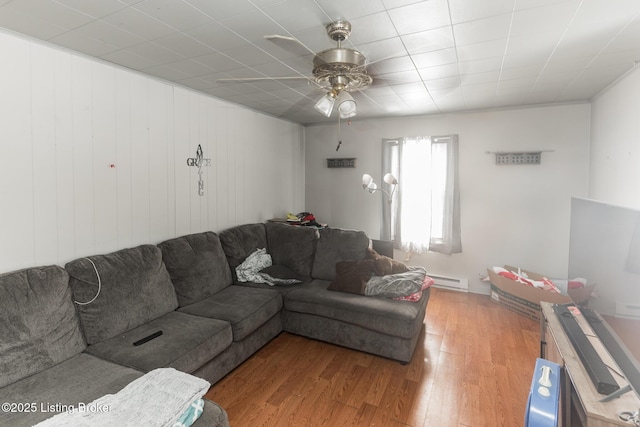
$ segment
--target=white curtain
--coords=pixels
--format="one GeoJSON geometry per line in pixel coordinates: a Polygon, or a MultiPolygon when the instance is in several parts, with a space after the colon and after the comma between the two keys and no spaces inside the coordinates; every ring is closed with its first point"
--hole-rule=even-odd
{"type": "Polygon", "coordinates": [[[383,173],[390,170],[398,179],[399,183],[397,192],[391,205],[383,203],[383,220],[382,239],[393,240],[397,248],[416,253],[431,251],[449,254],[461,252],[460,214],[458,176],[458,144],[457,135],[439,137],[408,137],[389,140],[383,140],[383,173]]]}

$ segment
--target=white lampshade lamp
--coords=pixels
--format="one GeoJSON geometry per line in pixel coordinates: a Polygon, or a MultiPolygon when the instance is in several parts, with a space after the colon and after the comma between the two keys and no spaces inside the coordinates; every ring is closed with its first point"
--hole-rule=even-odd
{"type": "Polygon", "coordinates": [[[391,204],[393,195],[397,187],[398,182],[395,176],[391,173],[385,174],[383,178],[384,182],[392,186],[392,189],[390,193],[381,188],[378,188],[371,175],[365,173],[362,177],[362,183],[363,189],[373,193],[376,191],[381,191],[387,196],[387,200],[389,204],[391,204]]]}

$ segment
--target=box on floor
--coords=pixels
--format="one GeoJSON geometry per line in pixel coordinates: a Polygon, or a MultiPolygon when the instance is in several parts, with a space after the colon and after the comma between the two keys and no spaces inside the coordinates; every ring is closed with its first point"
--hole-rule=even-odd
{"type": "MultiPolygon", "coordinates": [[[[495,302],[507,308],[533,320],[539,321],[541,316],[540,309],[540,302],[543,301],[558,304],[564,304],[573,303],[585,305],[588,301],[596,285],[592,285],[567,290],[568,295],[552,292],[520,283],[496,273],[491,269],[487,269],[491,285],[491,299],[495,302]]],[[[525,274],[530,279],[536,281],[542,281],[546,276],[533,272],[506,265],[505,264],[504,269],[517,273],[519,271],[525,274]]]]}

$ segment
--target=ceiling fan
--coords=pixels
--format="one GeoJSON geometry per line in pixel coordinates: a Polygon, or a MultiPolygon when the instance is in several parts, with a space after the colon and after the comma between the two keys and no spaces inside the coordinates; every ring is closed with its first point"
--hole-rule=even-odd
{"type": "Polygon", "coordinates": [[[306,79],[318,88],[326,92],[316,103],[314,108],[325,116],[330,117],[335,105],[341,119],[346,119],[355,116],[357,111],[357,105],[350,92],[366,90],[373,82],[373,77],[366,70],[366,57],[357,50],[343,47],[341,43],[348,39],[351,33],[351,24],[345,20],[338,20],[327,25],[326,30],[329,37],[336,42],[337,46],[317,53],[314,52],[297,39],[292,37],[276,35],[265,36],[265,39],[269,40],[286,48],[290,48],[292,43],[299,45],[314,55],[313,62],[312,76],[241,78],[219,79],[218,82],[250,82],[262,80],[289,80],[306,79]]]}

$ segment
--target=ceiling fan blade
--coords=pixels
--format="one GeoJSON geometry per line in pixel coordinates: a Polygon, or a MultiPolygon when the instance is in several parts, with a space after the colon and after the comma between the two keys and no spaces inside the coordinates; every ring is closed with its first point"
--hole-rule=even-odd
{"type": "Polygon", "coordinates": [[[215,81],[222,83],[230,83],[249,82],[261,81],[284,80],[284,81],[291,80],[306,80],[311,81],[311,78],[306,77],[302,76],[287,76],[283,77],[256,77],[250,78],[252,77],[246,78],[228,78],[218,79],[215,81]]]}
{"type": "Polygon", "coordinates": [[[278,35],[267,35],[263,38],[272,42],[280,47],[293,53],[299,56],[303,56],[311,54],[315,56],[317,54],[313,50],[308,47],[298,39],[293,37],[278,35]]]}
{"type": "Polygon", "coordinates": [[[407,55],[398,54],[394,54],[396,55],[392,55],[374,60],[370,61],[367,61],[363,67],[367,67],[371,65],[373,65],[377,63],[392,59],[400,58],[407,55]]]}

